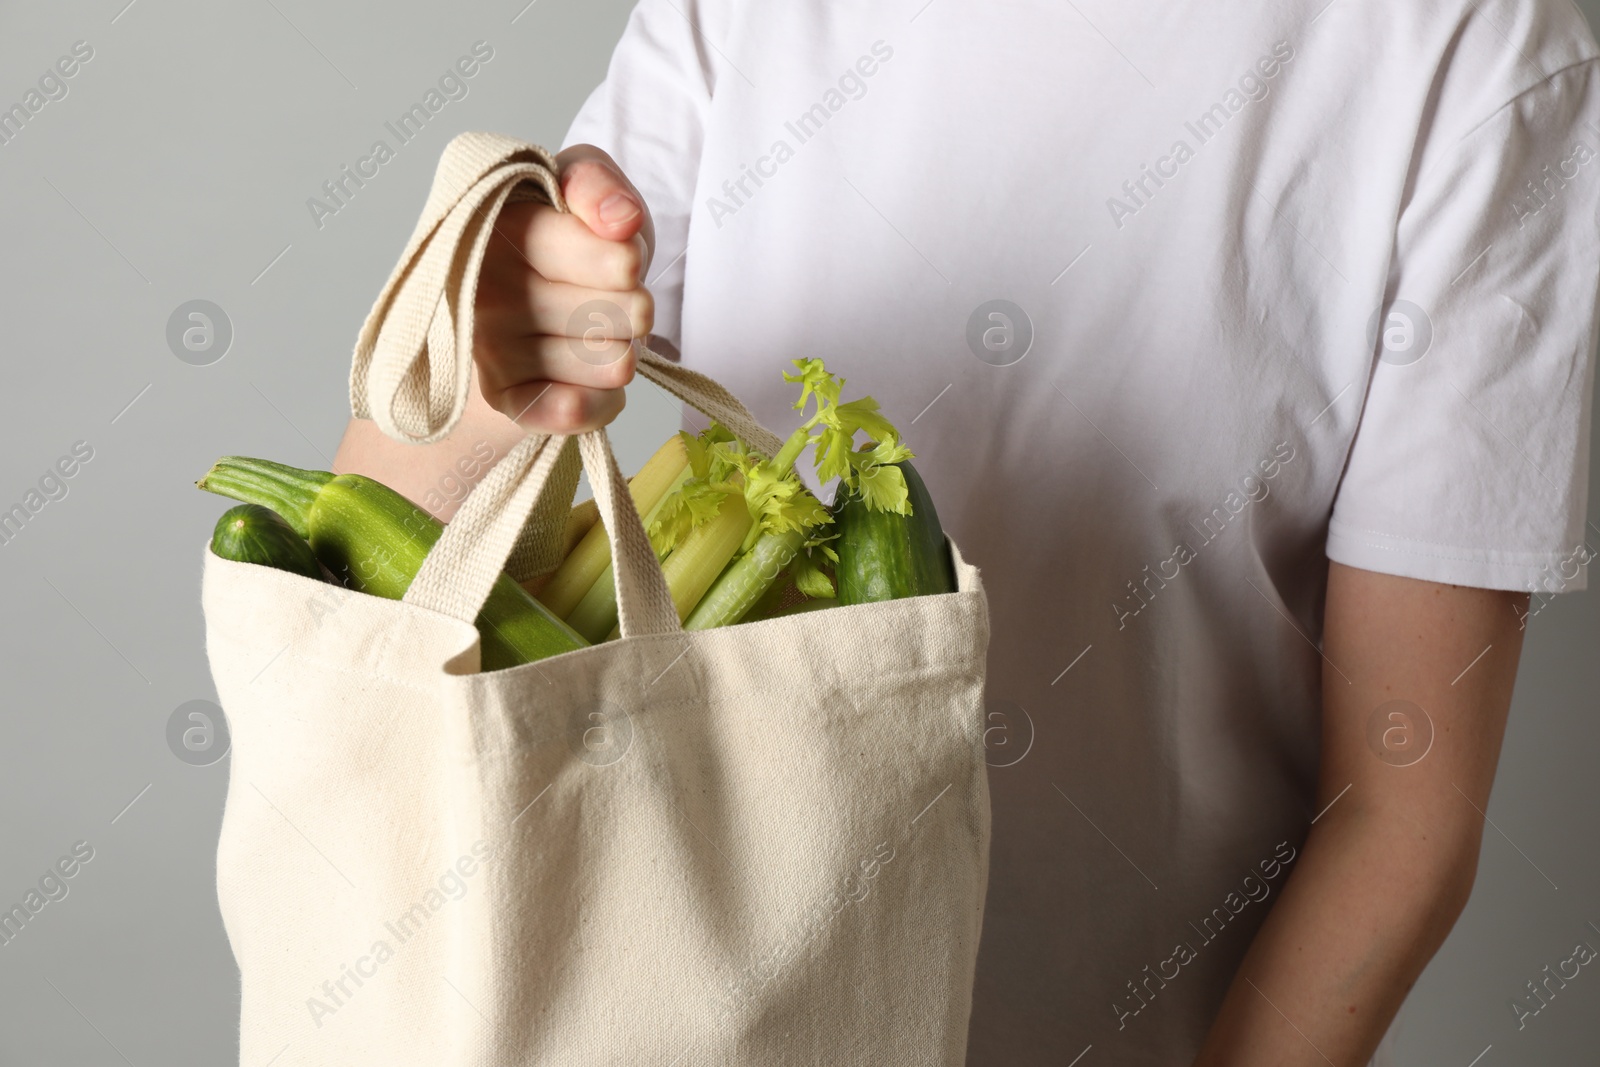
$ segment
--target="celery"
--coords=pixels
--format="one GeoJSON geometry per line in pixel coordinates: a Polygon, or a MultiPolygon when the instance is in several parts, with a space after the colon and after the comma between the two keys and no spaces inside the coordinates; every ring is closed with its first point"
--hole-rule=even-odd
{"type": "MultiPolygon", "coordinates": [[[[568,618],[610,563],[610,549],[603,521],[596,521],[539,592],[538,599],[558,617],[568,618]]],[[[654,508],[690,476],[682,441],[675,435],[662,445],[630,482],[629,488],[636,507],[642,512],[654,508]]]]}
{"type": "MultiPolygon", "coordinates": [[[[565,618],[579,634],[594,635],[586,638],[596,644],[617,626],[618,608],[616,599],[614,571],[608,544],[605,566],[588,590],[565,618]]],[[[691,469],[685,465],[663,495],[649,510],[643,518],[647,529],[653,522],[667,501],[691,476],[691,469]]],[[[658,559],[662,553],[658,548],[658,559]]]]}
{"type": "MultiPolygon", "coordinates": [[[[699,436],[681,433],[690,474],[649,515],[646,526],[680,616],[689,630],[728,625],[745,617],[786,569],[802,592],[814,599],[832,598],[834,588],[822,570],[822,560],[837,558],[816,532],[834,519],[794,472],[795,462],[812,445],[818,474],[824,481],[839,478],[838,492],[860,494],[868,509],[909,515],[911,506],[905,480],[896,465],[913,456],[871,396],[840,403],[843,379],[827,371],[821,359],[792,360],[799,373],[783,377],[803,387],[794,408],[803,412],[814,395],[815,410],[770,459],[747,445],[715,421],[699,436]],[[860,431],[872,438],[872,446],[857,450],[853,442],[860,431]]],[[[614,584],[601,578],[567,619],[578,631],[591,638],[617,634],[614,584]]]]}
{"type": "Polygon", "coordinates": [[[741,495],[728,495],[715,518],[693,530],[667,558],[663,566],[663,572],[681,620],[687,618],[726,567],[751,527],[752,520],[741,495]]]}
{"type": "Polygon", "coordinates": [[[805,538],[804,530],[789,530],[781,533],[760,535],[752,548],[726,567],[715,583],[685,621],[684,627],[689,630],[706,629],[735,623],[744,617],[776,581],[802,548],[805,538]]]}

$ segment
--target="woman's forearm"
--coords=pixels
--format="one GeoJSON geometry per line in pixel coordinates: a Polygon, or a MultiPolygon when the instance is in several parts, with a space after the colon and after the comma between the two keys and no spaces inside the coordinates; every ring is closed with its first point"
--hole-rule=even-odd
{"type": "Polygon", "coordinates": [[[1402,578],[1331,563],[1323,633],[1324,672],[1318,813],[1293,874],[1241,966],[1195,1067],[1293,1067],[1325,1064],[1364,1067],[1413,984],[1451,929],[1470,893],[1486,811],[1519,659],[1527,595],[1402,578]]]}
{"type": "Polygon", "coordinates": [[[1406,813],[1348,792],[1318,821],[1281,896],[1238,971],[1195,1067],[1297,1067],[1332,1063],[1340,1067],[1363,1067],[1371,1056],[1416,979],[1446,937],[1467,899],[1476,862],[1478,835],[1470,821],[1436,829],[1420,824],[1406,813]]]}
{"type": "Polygon", "coordinates": [[[360,473],[384,483],[445,522],[450,519],[470,488],[486,474],[487,470],[525,435],[526,431],[488,404],[473,383],[465,413],[455,429],[446,438],[428,445],[413,445],[389,439],[371,420],[351,419],[332,462],[336,473],[360,473]]]}

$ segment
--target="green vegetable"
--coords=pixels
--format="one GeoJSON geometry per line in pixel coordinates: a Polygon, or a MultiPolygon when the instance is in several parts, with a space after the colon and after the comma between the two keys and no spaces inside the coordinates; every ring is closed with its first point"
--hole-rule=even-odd
{"type": "Polygon", "coordinates": [[[324,577],[318,560],[310,545],[275,510],[256,504],[241,504],[226,511],[217,521],[210,547],[218,557],[235,561],[267,566],[322,581],[324,577]]]}
{"type": "Polygon", "coordinates": [[[686,630],[706,629],[735,623],[744,618],[763,597],[800,552],[805,540],[804,530],[791,530],[776,534],[767,533],[759,537],[753,548],[730,563],[683,623],[686,630]]]}
{"type": "Polygon", "coordinates": [[[841,493],[832,510],[838,535],[833,545],[836,555],[837,596],[840,604],[849,605],[957,591],[953,563],[934,505],[922,480],[908,461],[897,463],[911,507],[911,514],[874,510],[861,493],[841,493]]]}
{"type": "MultiPolygon", "coordinates": [[[[775,580],[743,617],[740,621],[758,621],[775,613],[793,600],[794,583],[792,573],[787,571],[775,580]]],[[[831,598],[833,590],[830,583],[828,593],[831,598]]]]}
{"type": "MultiPolygon", "coordinates": [[[[577,546],[570,552],[537,597],[556,616],[571,620],[572,613],[610,564],[610,547],[604,523],[597,518],[577,546]]],[[[673,489],[689,476],[683,444],[676,434],[663,445],[630,481],[630,495],[640,512],[649,512],[673,489]]]]}
{"type": "MultiPolygon", "coordinates": [[[[319,561],[352,589],[397,601],[405,594],[427,554],[442,533],[443,525],[415,504],[375,480],[358,475],[303,470],[271,461],[241,457],[222,457],[197,484],[201,489],[275,509],[295,531],[308,540],[319,561]]],[[[477,619],[483,671],[504,669],[587,646],[587,642],[506,575],[501,573],[477,619]]]]}
{"type": "Polygon", "coordinates": [[[687,619],[713,584],[727,567],[752,525],[752,519],[741,496],[729,495],[724,500],[715,516],[689,533],[672,551],[663,564],[663,573],[681,620],[687,619]]]}
{"type": "MultiPolygon", "coordinates": [[[[610,559],[609,544],[605,544],[604,568],[590,586],[588,590],[565,617],[567,624],[592,643],[598,643],[618,625],[619,611],[616,596],[614,567],[610,559]]],[[[647,530],[671,494],[690,478],[692,471],[684,464],[664,492],[642,517],[647,530]]],[[[556,605],[541,595],[541,601],[554,610],[556,605]]],[[[604,534],[603,524],[597,524],[604,534]]]]}
{"type": "Polygon", "coordinates": [[[832,597],[831,587],[820,569],[822,559],[834,556],[817,531],[834,519],[796,475],[795,463],[809,446],[821,480],[839,479],[839,493],[858,493],[867,509],[909,515],[912,504],[897,464],[913,456],[872,397],[840,402],[844,380],[827,370],[822,359],[793,359],[797,374],[784,373],[784,380],[801,384],[801,395],[792,407],[803,412],[814,402],[813,414],[791,433],[774,456],[767,457],[715,422],[699,437],[683,436],[692,477],[667,498],[648,530],[659,554],[666,557],[664,571],[685,626],[696,629],[731,624],[749,612],[787,566],[801,591],[812,597],[832,597]],[[873,440],[870,447],[854,450],[855,436],[863,431],[873,440]],[[721,593],[702,611],[701,601],[715,586],[721,593]]]}

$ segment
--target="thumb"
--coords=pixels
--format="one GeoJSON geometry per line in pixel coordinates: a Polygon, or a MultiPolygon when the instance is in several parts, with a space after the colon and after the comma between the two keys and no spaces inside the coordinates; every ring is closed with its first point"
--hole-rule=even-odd
{"type": "Polygon", "coordinates": [[[637,234],[643,234],[647,249],[653,250],[654,237],[652,220],[643,198],[612,158],[600,148],[584,144],[569,147],[557,155],[562,193],[571,212],[579,217],[596,235],[610,240],[625,241],[637,234]]]}

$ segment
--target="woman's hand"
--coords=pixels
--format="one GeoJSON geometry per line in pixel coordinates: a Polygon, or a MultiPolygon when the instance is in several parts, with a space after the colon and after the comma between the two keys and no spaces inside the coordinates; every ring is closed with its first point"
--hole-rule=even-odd
{"type": "Polygon", "coordinates": [[[624,386],[632,379],[637,361],[631,339],[647,337],[653,325],[653,299],[641,283],[653,249],[653,226],[642,197],[609,155],[594,146],[578,144],[557,155],[561,187],[570,213],[530,201],[508,205],[498,218],[483,261],[475,309],[474,354],[480,391],[488,404],[528,432],[574,434],[610,423],[624,408],[624,386]]]}
{"type": "Polygon", "coordinates": [[[465,412],[449,436],[425,446],[389,440],[370,419],[351,419],[332,464],[333,471],[373,476],[447,522],[473,484],[528,433],[577,434],[610,423],[624,407],[623,387],[632,379],[637,361],[629,340],[650,334],[654,303],[641,282],[653,249],[653,227],[642,197],[605,152],[591,146],[574,146],[558,155],[560,183],[571,214],[529,202],[510,205],[502,213],[486,250],[475,307],[474,368],[477,389],[469,393],[465,412]]]}

